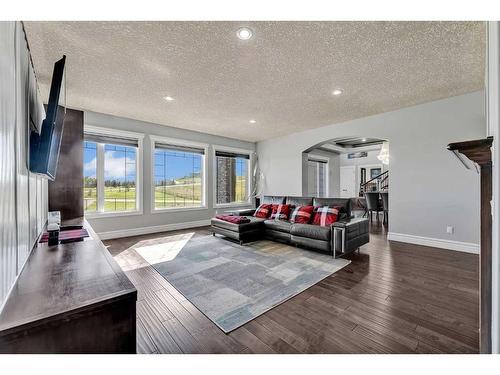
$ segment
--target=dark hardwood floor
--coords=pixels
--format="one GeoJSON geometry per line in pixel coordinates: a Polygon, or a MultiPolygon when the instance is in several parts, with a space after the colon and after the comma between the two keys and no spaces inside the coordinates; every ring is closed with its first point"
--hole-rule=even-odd
{"type": "Polygon", "coordinates": [[[211,235],[207,228],[203,228],[103,241],[138,289],[137,315],[137,353],[479,353],[479,338],[478,255],[387,241],[384,226],[374,223],[371,229],[371,242],[361,248],[361,253],[352,255],[350,265],[296,296],[227,335],[208,319],[138,255],[130,247],[141,240],[193,232],[198,236],[211,235]]]}

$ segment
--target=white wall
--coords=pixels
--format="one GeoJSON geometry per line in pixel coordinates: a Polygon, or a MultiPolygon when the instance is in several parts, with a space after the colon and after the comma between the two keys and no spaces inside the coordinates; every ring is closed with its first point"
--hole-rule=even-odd
{"type": "Polygon", "coordinates": [[[361,158],[348,159],[347,154],[347,153],[340,154],[340,166],[355,166],[368,165],[379,164],[381,165],[382,163],[377,157],[380,152],[380,150],[369,150],[371,151],[367,151],[368,155],[367,157],[361,158]]]}
{"type": "Polygon", "coordinates": [[[499,140],[500,134],[500,23],[496,21],[494,22],[488,22],[488,47],[487,78],[487,88],[488,98],[487,102],[488,110],[488,135],[494,136],[493,145],[493,179],[493,203],[492,260],[492,353],[500,353],[500,229],[499,227],[500,217],[500,144],[499,140]]]}
{"type": "Polygon", "coordinates": [[[44,115],[43,105],[38,90],[21,22],[0,22],[0,173],[0,309],[17,276],[22,268],[46,222],[47,216],[47,195],[48,187],[47,180],[30,173],[27,168],[29,129],[29,117],[33,118],[34,122],[40,125],[44,115]]]}
{"type": "MultiPolygon", "coordinates": [[[[392,233],[436,239],[442,247],[477,251],[479,240],[479,177],[475,172],[466,170],[445,147],[451,142],[484,137],[486,133],[483,91],[449,98],[342,123],[322,127],[263,141],[257,144],[257,151],[265,179],[264,194],[302,195],[302,152],[320,142],[337,137],[369,137],[387,139],[390,143],[390,229],[392,233]],[[447,225],[455,226],[454,235],[445,234],[447,225]]],[[[414,237],[407,237],[408,242],[414,237]]]]}
{"type": "MultiPolygon", "coordinates": [[[[143,195],[143,215],[97,218],[88,219],[90,223],[96,232],[100,234],[101,238],[111,238],[180,228],[194,224],[207,224],[211,218],[215,216],[217,210],[213,208],[213,154],[211,146],[207,156],[208,160],[207,197],[207,208],[202,209],[181,211],[165,213],[151,213],[151,186],[152,182],[151,153],[151,140],[148,136],[152,135],[210,144],[251,150],[255,150],[255,144],[217,136],[171,127],[103,114],[85,111],[84,116],[84,124],[145,134],[143,145],[143,183],[142,187],[143,195]]],[[[231,208],[219,208],[217,212],[222,212],[231,208]]]]}

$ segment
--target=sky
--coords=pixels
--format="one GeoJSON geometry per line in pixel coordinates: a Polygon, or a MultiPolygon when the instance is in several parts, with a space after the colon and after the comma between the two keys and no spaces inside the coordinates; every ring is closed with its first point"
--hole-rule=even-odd
{"type": "MultiPolygon", "coordinates": [[[[155,151],[155,176],[156,180],[169,179],[178,179],[201,171],[202,155],[179,152],[163,151],[155,151]],[[164,162],[165,158],[167,163],[167,169],[164,168],[164,162]]],[[[133,180],[135,177],[136,149],[131,147],[109,146],[105,146],[105,179],[115,179],[121,181],[125,181],[125,162],[127,166],[127,180],[133,180]],[[125,150],[127,148],[127,156],[125,159],[125,150]]],[[[84,176],[96,178],[96,148],[91,149],[84,147],[84,176]]],[[[246,165],[238,163],[237,172],[238,176],[246,175],[247,171],[246,165]]],[[[86,143],[88,147],[93,147],[94,145],[86,143]]]]}
{"type": "Polygon", "coordinates": [[[96,176],[96,169],[95,165],[96,151],[97,150],[93,149],[84,148],[84,176],[86,177],[90,177],[95,178],[96,176]]]}
{"type": "MultiPolygon", "coordinates": [[[[136,150],[133,148],[117,147],[113,150],[115,147],[112,149],[105,148],[105,179],[113,179],[121,181],[125,181],[125,176],[127,181],[134,181],[136,172],[135,170],[136,162],[136,150]],[[126,158],[124,150],[127,149],[126,158]]],[[[84,176],[95,178],[96,176],[96,149],[92,149],[84,148],[84,176]]]]}
{"type": "Polygon", "coordinates": [[[193,173],[200,173],[202,160],[202,155],[198,154],[193,154],[181,152],[159,151],[155,151],[155,176],[156,180],[169,179],[178,179],[192,174],[193,173]],[[166,162],[166,169],[165,166],[165,160],[166,162]]]}

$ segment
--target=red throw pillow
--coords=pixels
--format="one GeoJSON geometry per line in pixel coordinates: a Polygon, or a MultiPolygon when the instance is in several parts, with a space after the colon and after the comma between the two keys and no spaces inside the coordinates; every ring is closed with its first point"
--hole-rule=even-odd
{"type": "Polygon", "coordinates": [[[323,206],[321,207],[316,207],[314,211],[314,216],[312,224],[315,225],[325,226],[329,226],[334,223],[338,220],[339,212],[339,207],[333,207],[323,206]]]}
{"type": "Polygon", "coordinates": [[[270,219],[279,220],[288,220],[290,214],[291,208],[291,206],[287,204],[273,204],[272,207],[272,213],[270,219]]]}
{"type": "Polygon", "coordinates": [[[293,211],[290,217],[290,222],[293,223],[307,224],[310,223],[313,213],[314,207],[312,206],[297,206],[293,211]]]}
{"type": "Polygon", "coordinates": [[[254,217],[267,219],[271,214],[272,212],[272,205],[270,204],[261,204],[256,210],[254,214],[254,217]]]}

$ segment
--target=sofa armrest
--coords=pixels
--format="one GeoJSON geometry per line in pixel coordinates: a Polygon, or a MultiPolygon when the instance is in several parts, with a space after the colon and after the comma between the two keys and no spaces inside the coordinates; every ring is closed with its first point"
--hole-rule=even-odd
{"type": "Polygon", "coordinates": [[[236,216],[253,216],[255,212],[255,209],[248,209],[244,210],[240,210],[233,212],[233,215],[236,216]]]}
{"type": "Polygon", "coordinates": [[[343,252],[347,253],[353,251],[362,245],[369,242],[369,222],[367,218],[353,218],[351,219],[341,220],[332,224],[331,229],[332,233],[331,238],[331,243],[332,253],[336,249],[343,249],[343,252]],[[342,236],[336,236],[334,232],[338,232],[338,229],[342,229],[342,236]]]}
{"type": "Polygon", "coordinates": [[[332,224],[332,229],[335,227],[342,228],[346,228],[357,225],[363,225],[368,223],[368,219],[366,218],[350,218],[352,219],[347,219],[338,221],[332,224]]]}

